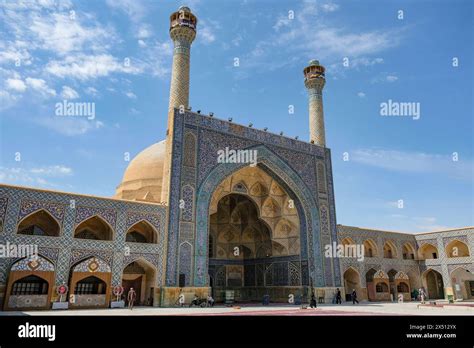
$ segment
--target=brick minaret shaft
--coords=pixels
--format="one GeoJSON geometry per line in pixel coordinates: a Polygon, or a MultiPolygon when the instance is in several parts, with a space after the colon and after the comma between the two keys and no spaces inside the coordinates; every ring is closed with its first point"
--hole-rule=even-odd
{"type": "Polygon", "coordinates": [[[181,110],[186,110],[189,106],[190,63],[190,53],[191,45],[196,35],[197,18],[193,15],[188,7],[181,6],[176,13],[175,11],[170,18],[170,36],[173,41],[174,45],[169,104],[168,113],[168,121],[166,149],[166,154],[163,171],[163,180],[161,198],[161,202],[168,202],[170,179],[170,172],[172,156],[172,146],[174,119],[174,109],[177,108],[181,110]]]}
{"type": "Polygon", "coordinates": [[[325,68],[319,64],[318,60],[312,60],[304,70],[305,81],[305,85],[308,90],[309,98],[309,117],[310,141],[313,141],[317,145],[324,147],[326,146],[325,137],[324,115],[323,108],[322,91],[325,84],[325,68]]]}

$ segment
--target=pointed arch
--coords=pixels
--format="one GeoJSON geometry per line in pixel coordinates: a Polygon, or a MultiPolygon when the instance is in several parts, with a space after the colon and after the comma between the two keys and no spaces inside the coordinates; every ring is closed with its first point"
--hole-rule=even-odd
{"type": "Polygon", "coordinates": [[[55,268],[55,263],[47,257],[46,257],[41,254],[33,255],[22,258],[15,260],[11,266],[10,272],[17,271],[49,271],[54,272],[55,268]]]}
{"type": "Polygon", "coordinates": [[[60,235],[61,225],[47,210],[43,209],[39,209],[24,217],[19,223],[17,229],[17,234],[48,236],[58,237],[60,235]]]}
{"type": "Polygon", "coordinates": [[[459,300],[472,300],[474,297],[471,290],[472,286],[471,285],[474,280],[474,275],[472,271],[474,271],[474,267],[471,267],[470,271],[467,266],[460,265],[452,270],[450,273],[450,277],[453,287],[455,298],[459,300]]]}
{"type": "Polygon", "coordinates": [[[185,241],[180,244],[179,249],[179,279],[180,277],[179,287],[190,286],[192,282],[192,254],[193,246],[189,242],[185,241]]]}
{"type": "Polygon", "coordinates": [[[377,246],[375,242],[371,239],[367,239],[363,241],[364,251],[364,256],[367,257],[377,257],[378,255],[377,246]]]}
{"type": "Polygon", "coordinates": [[[157,230],[146,220],[142,219],[134,224],[127,230],[126,237],[126,241],[128,242],[143,243],[156,244],[159,238],[157,230]]]}
{"type": "Polygon", "coordinates": [[[383,257],[388,259],[397,258],[397,254],[398,255],[396,246],[392,240],[388,240],[384,243],[383,250],[383,257]]]}
{"type": "Polygon", "coordinates": [[[104,219],[98,215],[94,215],[86,219],[79,223],[75,229],[74,234],[74,238],[84,239],[101,240],[105,240],[112,241],[114,236],[114,231],[111,225],[104,219]]]}
{"type": "Polygon", "coordinates": [[[347,295],[351,294],[355,289],[356,293],[356,294],[360,295],[362,291],[361,290],[361,280],[359,271],[355,268],[351,266],[344,271],[343,275],[345,294],[347,295]]]}
{"type": "MultiPolygon", "coordinates": [[[[324,270],[320,267],[316,267],[316,260],[322,263],[322,255],[319,229],[319,213],[317,203],[309,188],[297,172],[276,154],[263,144],[248,149],[257,150],[258,156],[258,167],[278,181],[294,201],[298,211],[301,225],[300,231],[301,257],[308,258],[309,268],[303,272],[309,272],[305,276],[309,275],[306,279],[311,278],[313,286],[324,286],[324,270]],[[308,246],[312,247],[312,252],[308,253],[308,246]],[[309,238],[311,244],[307,243],[309,238]]],[[[207,254],[209,226],[210,218],[208,214],[209,206],[213,193],[220,183],[235,172],[246,166],[245,164],[235,163],[217,164],[201,183],[196,195],[197,199],[196,214],[197,219],[196,230],[196,238],[194,270],[194,286],[206,286],[208,275],[207,254]]],[[[175,285],[176,274],[174,267],[167,267],[167,282],[175,285]]],[[[177,246],[170,245],[171,250],[177,246]]],[[[334,266],[339,267],[337,261],[334,266]]]]}
{"type": "Polygon", "coordinates": [[[93,255],[88,255],[81,258],[72,264],[70,268],[69,295],[74,297],[74,302],[70,303],[71,308],[104,308],[108,306],[111,293],[110,289],[111,283],[111,268],[109,264],[100,257],[93,255]]]}
{"type": "Polygon", "coordinates": [[[438,251],[437,247],[430,243],[424,243],[418,250],[418,255],[420,260],[433,259],[437,259],[439,254],[438,255],[438,251]]]}
{"type": "Polygon", "coordinates": [[[436,270],[432,268],[428,268],[422,275],[422,279],[425,289],[427,290],[427,294],[429,299],[440,299],[444,298],[444,281],[441,273],[436,270]]]}
{"type": "Polygon", "coordinates": [[[464,242],[458,239],[453,239],[453,240],[449,242],[446,246],[446,254],[448,258],[463,257],[469,257],[470,255],[469,249],[468,245],[464,242]]]}
{"type": "Polygon", "coordinates": [[[152,271],[153,275],[153,279],[152,277],[153,282],[155,282],[158,271],[155,265],[153,264],[148,260],[141,256],[131,259],[130,260],[122,265],[122,274],[128,273],[127,268],[129,268],[132,273],[134,270],[130,268],[132,268],[136,265],[137,265],[142,268],[144,272],[152,271]]]}
{"type": "Polygon", "coordinates": [[[415,258],[415,249],[413,245],[409,242],[405,242],[407,243],[404,243],[402,249],[402,253],[403,259],[409,259],[414,260],[415,258]]]}

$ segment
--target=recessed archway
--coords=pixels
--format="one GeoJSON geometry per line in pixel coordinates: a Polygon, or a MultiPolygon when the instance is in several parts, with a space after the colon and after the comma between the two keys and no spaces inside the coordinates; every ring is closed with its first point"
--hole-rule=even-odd
{"type": "Polygon", "coordinates": [[[434,245],[427,243],[420,247],[418,251],[419,257],[420,260],[433,259],[437,259],[438,257],[438,250],[434,245]]]}
{"type": "Polygon", "coordinates": [[[429,299],[444,299],[444,284],[442,276],[440,273],[432,269],[428,269],[423,275],[423,281],[426,287],[427,293],[429,299]]]}
{"type": "Polygon", "coordinates": [[[447,257],[451,258],[462,257],[466,257],[470,256],[469,248],[468,248],[467,244],[456,239],[450,242],[446,247],[446,253],[447,257]]]}
{"type": "Polygon", "coordinates": [[[146,260],[140,258],[130,263],[124,268],[122,276],[122,286],[124,287],[124,291],[123,295],[126,301],[128,302],[127,295],[131,287],[133,288],[137,296],[135,301],[135,305],[150,306],[154,305],[154,290],[156,287],[156,267],[146,260]]]}
{"type": "Polygon", "coordinates": [[[106,240],[110,241],[113,240],[113,230],[110,226],[105,220],[98,216],[94,216],[85,220],[78,225],[75,230],[74,234],[74,238],[86,239],[99,240],[106,240]]]}
{"type": "Polygon", "coordinates": [[[363,242],[364,249],[364,256],[367,257],[377,257],[378,255],[377,251],[377,247],[373,240],[369,239],[368,239],[363,242]]]}
{"type": "MultiPolygon", "coordinates": [[[[301,278],[291,264],[287,269],[291,269],[292,279],[296,282],[323,287],[325,282],[323,267],[314,267],[317,259],[322,264],[322,255],[320,234],[312,232],[320,230],[318,209],[314,195],[311,194],[311,190],[294,169],[290,168],[287,163],[265,146],[261,145],[251,149],[258,151],[258,164],[254,167],[239,163],[228,163],[216,165],[200,184],[197,190],[196,215],[197,219],[193,268],[193,286],[207,286],[210,278],[214,278],[214,284],[218,284],[218,277],[213,275],[208,260],[208,246],[210,226],[209,219],[210,215],[214,213],[213,207],[217,208],[217,201],[226,194],[223,190],[231,190],[232,185],[227,189],[227,179],[231,177],[236,173],[245,169],[257,171],[254,180],[260,181],[261,173],[268,175],[286,192],[287,196],[281,196],[280,200],[284,210],[288,207],[300,221],[297,237],[289,242],[288,251],[297,246],[300,251],[303,264],[297,259],[293,262],[298,265],[297,269],[301,268],[301,278]],[[299,241],[310,241],[313,245],[312,253],[307,252],[309,243],[303,244],[299,241]],[[305,246],[302,250],[300,246],[305,246]]],[[[169,282],[175,282],[176,276],[180,271],[173,273],[171,267],[167,267],[167,271],[169,282]]],[[[327,262],[326,268],[328,272],[331,264],[327,262]]],[[[252,188],[252,184],[246,185],[252,188]]],[[[336,259],[336,269],[338,263],[336,259]]]]}
{"type": "Polygon", "coordinates": [[[344,272],[343,276],[344,282],[344,286],[346,297],[346,301],[349,301],[351,293],[355,290],[357,294],[359,299],[362,298],[362,291],[359,272],[354,269],[355,268],[350,267],[344,272]]]}
{"type": "Polygon", "coordinates": [[[411,243],[405,243],[402,249],[403,259],[412,260],[416,259],[415,258],[415,250],[411,243]]]}
{"type": "Polygon", "coordinates": [[[126,237],[126,242],[143,243],[156,244],[158,239],[157,232],[147,221],[143,220],[136,223],[127,230],[126,237]]]}
{"type": "Polygon", "coordinates": [[[391,241],[386,241],[383,248],[383,254],[384,258],[392,259],[397,257],[397,252],[395,244],[391,241]]]}
{"type": "Polygon", "coordinates": [[[356,245],[352,238],[348,237],[344,237],[346,238],[342,239],[341,243],[344,248],[344,256],[349,257],[354,257],[355,254],[356,256],[356,245]]]}
{"type": "Polygon", "coordinates": [[[398,273],[398,271],[394,269],[392,269],[388,271],[387,274],[389,278],[389,291],[392,297],[391,298],[392,301],[396,299],[397,297],[397,291],[396,276],[398,273]]]}
{"type": "Polygon", "coordinates": [[[474,299],[474,274],[469,270],[463,267],[459,267],[452,271],[450,275],[453,287],[453,292],[456,300],[470,300],[474,299]]]}
{"type": "Polygon", "coordinates": [[[50,309],[51,298],[55,275],[55,266],[52,261],[40,255],[34,255],[17,260],[13,263],[10,269],[8,280],[5,288],[4,309],[9,310],[46,309],[50,309]]]}
{"type": "Polygon", "coordinates": [[[60,233],[60,226],[56,219],[49,213],[46,210],[42,209],[35,212],[22,219],[18,226],[17,233],[26,235],[49,236],[58,237],[60,233]]]}
{"type": "Polygon", "coordinates": [[[103,308],[108,306],[111,293],[110,287],[111,281],[111,270],[110,265],[99,257],[91,256],[74,263],[70,270],[69,279],[69,287],[70,303],[72,308],[103,308]]]}
{"type": "Polygon", "coordinates": [[[270,175],[259,168],[245,167],[225,179],[214,193],[211,200],[209,223],[209,279],[215,279],[213,293],[218,301],[223,299],[219,297],[226,290],[235,290],[239,295],[236,301],[260,301],[264,292],[269,292],[273,301],[287,301],[286,292],[295,292],[289,286],[301,286],[301,272],[299,260],[300,248],[300,224],[299,215],[294,202],[288,203],[290,197],[287,191],[274,181],[270,175]],[[235,182],[251,188],[249,193],[237,192],[233,189],[235,182]],[[292,262],[278,258],[296,256],[292,262]],[[271,186],[272,190],[264,189],[271,186]]]}

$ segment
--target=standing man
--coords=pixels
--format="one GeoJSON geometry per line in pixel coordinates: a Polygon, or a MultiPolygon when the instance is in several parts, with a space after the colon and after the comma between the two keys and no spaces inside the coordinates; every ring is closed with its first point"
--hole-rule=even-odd
{"type": "Polygon", "coordinates": [[[130,288],[130,289],[127,296],[128,304],[129,309],[131,310],[133,309],[134,303],[136,299],[136,293],[133,288],[130,288]]]}
{"type": "Polygon", "coordinates": [[[336,304],[342,304],[342,298],[341,293],[339,288],[335,289],[337,290],[336,295],[336,304]]]}
{"type": "Polygon", "coordinates": [[[357,299],[357,294],[355,289],[354,288],[351,294],[353,304],[355,304],[357,302],[358,305],[359,303],[359,301],[357,299]]]}
{"type": "Polygon", "coordinates": [[[313,308],[317,308],[317,304],[314,292],[311,293],[310,307],[313,308]]]}
{"type": "Polygon", "coordinates": [[[419,290],[419,294],[422,305],[423,304],[425,303],[425,294],[424,289],[422,286],[419,290]]]}

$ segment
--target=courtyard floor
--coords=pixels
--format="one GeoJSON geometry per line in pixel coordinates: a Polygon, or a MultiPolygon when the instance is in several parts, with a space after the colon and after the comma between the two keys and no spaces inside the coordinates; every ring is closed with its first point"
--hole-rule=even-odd
{"type": "Polygon", "coordinates": [[[242,316],[262,315],[269,316],[350,316],[395,315],[463,315],[474,316],[474,302],[468,302],[458,303],[442,307],[426,306],[419,306],[419,302],[399,303],[377,303],[365,302],[358,305],[353,305],[349,303],[345,303],[340,305],[330,304],[320,304],[317,309],[302,309],[298,306],[281,304],[283,305],[272,304],[268,306],[264,306],[256,304],[242,305],[239,307],[228,307],[216,305],[214,308],[170,308],[136,307],[132,310],[126,309],[99,309],[67,310],[63,311],[59,310],[14,312],[0,312],[1,316],[20,316],[25,315],[29,316],[42,315],[76,316],[83,315],[122,316],[138,315],[139,316],[168,316],[172,315],[185,316],[231,316],[235,315],[242,316]]]}

